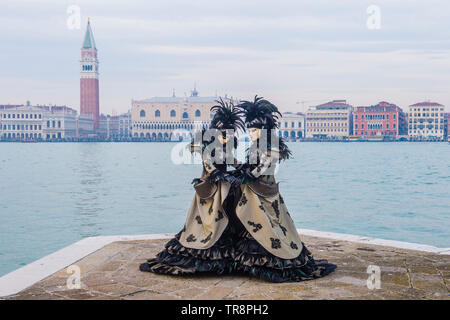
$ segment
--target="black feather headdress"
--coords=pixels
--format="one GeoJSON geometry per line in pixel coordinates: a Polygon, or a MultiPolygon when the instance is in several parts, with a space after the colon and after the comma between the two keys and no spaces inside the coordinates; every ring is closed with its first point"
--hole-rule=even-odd
{"type": "Polygon", "coordinates": [[[224,102],[221,97],[220,100],[215,100],[218,104],[214,106],[209,110],[215,113],[210,125],[210,128],[214,129],[223,130],[228,129],[239,130],[245,131],[245,125],[243,119],[244,112],[240,107],[236,106],[231,102],[224,102]]]}
{"type": "Polygon", "coordinates": [[[278,119],[281,114],[276,106],[267,100],[266,100],[261,97],[255,96],[254,101],[243,101],[237,106],[244,110],[245,114],[245,120],[247,127],[252,128],[256,128],[273,129],[278,127],[278,119]]]}
{"type": "Polygon", "coordinates": [[[276,106],[267,100],[266,100],[261,97],[255,96],[254,100],[253,102],[247,101],[241,101],[238,107],[244,110],[246,123],[248,128],[254,128],[267,129],[266,137],[267,139],[267,149],[272,149],[272,141],[276,141],[278,138],[278,149],[280,156],[280,160],[289,159],[292,154],[288,147],[281,136],[277,136],[274,129],[278,128],[278,120],[282,115],[276,106]]]}

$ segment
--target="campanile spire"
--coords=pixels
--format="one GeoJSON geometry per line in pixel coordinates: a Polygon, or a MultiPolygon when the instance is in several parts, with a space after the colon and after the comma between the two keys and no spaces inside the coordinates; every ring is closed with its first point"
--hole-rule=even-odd
{"type": "Polygon", "coordinates": [[[91,115],[94,120],[94,129],[98,129],[99,125],[99,62],[97,56],[97,51],[90,21],[89,17],[85,35],[81,50],[80,71],[80,114],[85,115],[91,115]]]}

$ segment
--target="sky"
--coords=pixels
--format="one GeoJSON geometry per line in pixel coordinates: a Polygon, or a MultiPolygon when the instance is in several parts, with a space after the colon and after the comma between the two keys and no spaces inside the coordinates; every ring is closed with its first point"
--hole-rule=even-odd
{"type": "Polygon", "coordinates": [[[241,99],[251,99],[256,94],[271,100],[283,111],[305,111],[308,107],[336,99],[345,99],[354,106],[375,104],[382,100],[394,103],[406,110],[413,103],[430,100],[444,104],[450,112],[450,1],[349,0],[329,1],[318,0],[238,1],[197,0],[185,1],[176,0],[128,1],[105,0],[0,0],[0,104],[21,104],[28,100],[33,104],[48,104],[67,105],[79,110],[79,70],[80,50],[86,28],[87,18],[90,16],[100,62],[100,112],[107,114],[119,114],[130,109],[132,99],[138,100],[155,96],[171,96],[174,89],[177,96],[189,95],[195,83],[200,96],[228,95],[241,99]]]}

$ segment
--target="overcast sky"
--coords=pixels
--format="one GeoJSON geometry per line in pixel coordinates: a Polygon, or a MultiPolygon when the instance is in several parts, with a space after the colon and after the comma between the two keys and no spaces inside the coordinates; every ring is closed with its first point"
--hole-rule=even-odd
{"type": "Polygon", "coordinates": [[[228,94],[238,98],[251,99],[256,93],[274,101],[282,111],[300,111],[309,106],[335,99],[346,99],[354,106],[375,104],[384,99],[406,109],[408,105],[425,100],[441,102],[450,111],[450,3],[446,1],[345,0],[333,1],[314,0],[300,1],[193,0],[189,1],[159,0],[144,1],[88,0],[0,0],[0,104],[19,104],[29,100],[34,104],[64,104],[79,110],[79,71],[80,49],[84,35],[88,16],[90,16],[100,62],[100,110],[104,113],[119,113],[130,109],[131,99],[171,95],[173,87],[179,97],[188,94],[195,82],[200,95],[205,96],[228,94]],[[66,24],[71,15],[66,12],[71,5],[79,6],[81,16],[81,28],[70,29],[66,24]],[[368,29],[367,19],[376,17],[366,10],[372,3],[380,8],[380,29],[368,29]]]}

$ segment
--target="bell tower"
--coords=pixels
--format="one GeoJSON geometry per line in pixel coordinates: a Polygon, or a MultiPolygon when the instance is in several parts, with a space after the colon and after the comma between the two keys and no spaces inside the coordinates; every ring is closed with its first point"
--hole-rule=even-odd
{"type": "Polygon", "coordinates": [[[99,62],[97,56],[97,51],[90,23],[90,19],[88,18],[87,28],[81,50],[80,71],[80,115],[91,115],[94,120],[94,130],[99,129],[99,62]]]}

